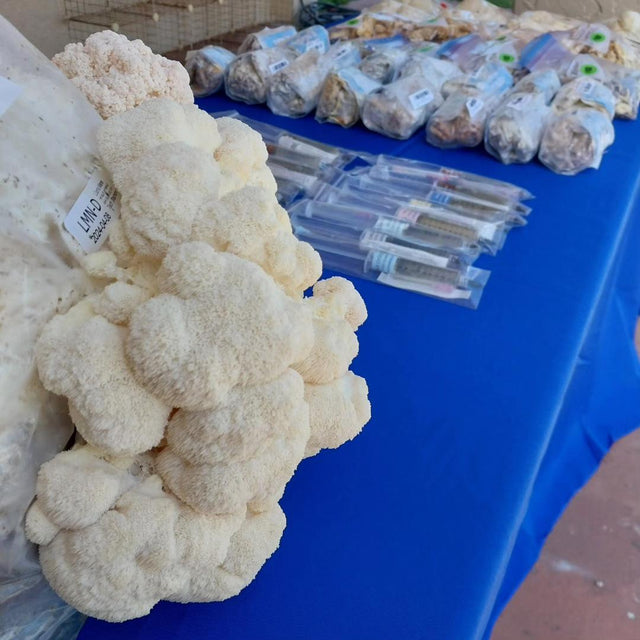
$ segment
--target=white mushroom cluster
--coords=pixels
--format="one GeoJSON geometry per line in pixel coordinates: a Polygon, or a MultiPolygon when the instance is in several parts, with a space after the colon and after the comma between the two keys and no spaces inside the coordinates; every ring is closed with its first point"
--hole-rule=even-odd
{"type": "Polygon", "coordinates": [[[83,613],[107,620],[120,621],[144,615],[161,599],[183,602],[223,600],[236,594],[248,584],[278,546],[286,521],[278,502],[301,460],[325,448],[334,448],[357,435],[370,416],[366,382],[348,370],[359,349],[355,331],[366,319],[366,307],[351,283],[338,277],[322,281],[319,254],[293,236],[288,216],[277,202],[275,181],[266,166],[267,151],[259,135],[238,120],[214,119],[194,106],[159,97],[106,120],[97,134],[101,158],[121,195],[120,216],[111,231],[108,248],[85,257],[83,268],[101,287],[46,325],[35,348],[38,371],[45,388],[68,399],[69,410],[81,442],[43,465],[38,476],[37,497],[27,515],[27,536],[39,545],[43,573],[59,595],[83,613]]]}

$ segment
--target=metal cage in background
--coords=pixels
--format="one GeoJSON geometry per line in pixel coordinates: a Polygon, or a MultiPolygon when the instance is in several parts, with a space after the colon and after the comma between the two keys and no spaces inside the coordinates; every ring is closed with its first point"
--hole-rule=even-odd
{"type": "Polygon", "coordinates": [[[65,17],[68,21],[70,41],[84,41],[90,34],[107,29],[122,33],[131,39],[141,38],[156,54],[176,50],[232,32],[256,25],[290,23],[293,18],[293,0],[93,0],[64,0],[65,17]]]}

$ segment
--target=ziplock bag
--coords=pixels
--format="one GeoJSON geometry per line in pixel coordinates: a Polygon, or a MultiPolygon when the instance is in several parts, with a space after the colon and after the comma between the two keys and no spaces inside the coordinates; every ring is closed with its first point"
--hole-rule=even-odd
{"type": "Polygon", "coordinates": [[[268,89],[273,75],[290,65],[298,57],[295,51],[285,47],[273,47],[244,53],[231,62],[227,69],[225,77],[225,92],[229,98],[251,104],[265,103],[267,99],[268,89]]]}
{"type": "Polygon", "coordinates": [[[286,25],[273,28],[266,27],[259,31],[248,35],[244,40],[238,49],[239,54],[262,49],[271,48],[285,43],[297,34],[295,27],[290,25],[286,25]]]}
{"type": "Polygon", "coordinates": [[[364,103],[362,111],[362,120],[366,127],[383,135],[399,139],[407,139],[415,132],[442,103],[442,96],[435,86],[422,73],[418,72],[404,77],[368,95],[364,103]]]}
{"type": "Polygon", "coordinates": [[[291,117],[302,117],[312,111],[316,106],[324,83],[331,70],[356,65],[360,60],[359,49],[352,43],[337,43],[331,47],[327,53],[322,55],[314,49],[303,54],[283,70],[274,75],[269,86],[267,98],[267,103],[272,112],[276,114],[291,117]]]}
{"type": "Polygon", "coordinates": [[[205,97],[218,91],[223,85],[225,72],[235,57],[233,53],[221,47],[209,45],[201,49],[187,52],[185,66],[189,74],[191,87],[195,97],[205,97]]]}

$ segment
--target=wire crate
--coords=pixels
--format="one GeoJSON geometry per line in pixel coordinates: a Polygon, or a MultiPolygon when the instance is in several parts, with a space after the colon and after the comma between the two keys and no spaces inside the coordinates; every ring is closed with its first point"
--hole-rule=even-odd
{"type": "Polygon", "coordinates": [[[85,40],[91,33],[108,29],[122,33],[131,39],[141,38],[156,54],[181,49],[243,28],[270,23],[279,24],[293,20],[293,0],[70,0],[64,0],[65,15],[68,21],[71,41],[85,40]]]}

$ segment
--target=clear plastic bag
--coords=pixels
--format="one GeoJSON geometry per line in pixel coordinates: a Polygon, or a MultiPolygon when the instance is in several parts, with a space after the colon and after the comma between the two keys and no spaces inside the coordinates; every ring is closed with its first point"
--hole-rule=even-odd
{"type": "Polygon", "coordinates": [[[367,96],[362,111],[362,120],[366,127],[383,135],[399,139],[407,139],[426,122],[429,117],[442,103],[442,96],[435,86],[421,73],[414,73],[387,85],[367,96]]]}
{"type": "Polygon", "coordinates": [[[294,51],[299,55],[312,51],[323,54],[329,51],[330,45],[329,34],[325,28],[319,25],[314,25],[299,32],[292,38],[286,42],[286,46],[294,51]]]}
{"type": "Polygon", "coordinates": [[[234,54],[221,47],[210,45],[201,49],[187,52],[185,66],[190,76],[191,88],[195,97],[204,97],[215,93],[222,87],[226,70],[235,58],[234,54]]]}
{"type": "Polygon", "coordinates": [[[65,216],[85,187],[97,152],[95,132],[102,120],[78,89],[49,61],[0,16],[0,176],[0,270],[4,274],[0,298],[0,486],[0,638],[48,639],[58,633],[71,638],[83,620],[51,591],[40,573],[35,548],[25,539],[23,517],[35,493],[36,474],[41,464],[62,450],[74,431],[65,403],[41,387],[34,363],[34,345],[42,327],[56,313],[65,309],[91,290],[91,284],[77,264],[84,252],[63,226],[65,216]],[[5,101],[12,85],[18,89],[5,101]]]}
{"type": "Polygon", "coordinates": [[[228,66],[225,78],[225,92],[229,98],[249,104],[257,104],[266,102],[270,83],[273,75],[287,67],[296,59],[297,55],[293,50],[285,47],[275,47],[245,53],[239,56],[228,66]]]}
{"type": "Polygon", "coordinates": [[[511,73],[502,65],[490,62],[481,66],[472,73],[467,75],[458,75],[446,81],[442,86],[442,90],[443,97],[447,98],[454,93],[464,93],[470,96],[475,96],[479,94],[484,94],[488,96],[496,95],[498,99],[512,87],[514,81],[511,73]]]}
{"type": "Polygon", "coordinates": [[[398,47],[380,50],[368,55],[360,64],[359,69],[366,75],[372,79],[382,84],[387,84],[395,79],[400,69],[408,59],[409,51],[408,47],[398,47]]]}
{"type": "Polygon", "coordinates": [[[545,130],[540,147],[539,158],[542,163],[555,172],[565,175],[574,175],[586,169],[591,168],[597,169],[600,165],[605,151],[613,143],[615,136],[614,128],[609,118],[603,111],[587,107],[583,107],[556,113],[551,118],[545,130]]]}
{"type": "Polygon", "coordinates": [[[456,78],[461,78],[463,73],[457,65],[450,61],[433,57],[427,52],[415,51],[409,58],[400,72],[400,77],[420,72],[431,81],[434,86],[440,91],[446,83],[456,78]]]}
{"type": "Polygon", "coordinates": [[[357,67],[349,67],[330,73],[325,82],[318,103],[316,111],[316,119],[320,122],[330,122],[347,128],[359,122],[361,110],[367,95],[380,88],[381,84],[364,73],[357,67]]]}
{"type": "Polygon", "coordinates": [[[280,27],[270,28],[266,27],[259,31],[248,35],[241,44],[238,50],[238,55],[246,52],[275,47],[284,44],[289,40],[296,35],[296,28],[290,25],[278,26],[280,27]]]}
{"type": "Polygon", "coordinates": [[[611,119],[614,117],[616,100],[611,91],[601,82],[592,78],[580,77],[564,85],[558,92],[553,102],[553,109],[558,112],[571,110],[576,107],[587,106],[601,111],[611,119]]]}
{"type": "Polygon", "coordinates": [[[514,93],[537,93],[543,95],[546,103],[549,104],[561,87],[561,83],[557,73],[552,69],[537,71],[530,73],[520,80],[515,86],[513,90],[514,93]]]}
{"type": "Polygon", "coordinates": [[[488,152],[505,164],[520,163],[526,163],[532,160],[537,154],[545,127],[550,114],[551,110],[543,93],[533,93],[513,92],[488,119],[485,130],[485,147],[488,152]]]}

